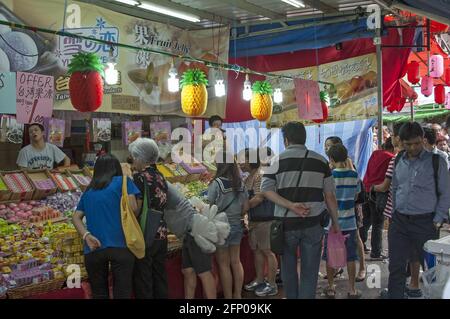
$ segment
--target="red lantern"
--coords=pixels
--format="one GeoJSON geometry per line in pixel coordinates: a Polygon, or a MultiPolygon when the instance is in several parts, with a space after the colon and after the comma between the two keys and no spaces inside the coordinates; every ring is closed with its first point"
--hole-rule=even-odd
{"type": "Polygon", "coordinates": [[[326,93],[326,92],[321,91],[320,93],[321,105],[323,114],[322,119],[317,119],[311,120],[316,123],[321,123],[326,121],[328,117],[328,109],[327,102],[328,96],[326,93]]]}
{"type": "Polygon", "coordinates": [[[419,67],[419,63],[416,61],[412,61],[408,64],[407,77],[409,82],[413,84],[417,84],[420,80],[419,67]]]}
{"type": "Polygon", "coordinates": [[[450,68],[447,68],[445,71],[445,82],[447,86],[450,86],[450,68]]]}
{"type": "Polygon", "coordinates": [[[445,102],[445,87],[441,84],[439,84],[435,86],[434,91],[434,99],[436,104],[444,104],[445,102]]]}

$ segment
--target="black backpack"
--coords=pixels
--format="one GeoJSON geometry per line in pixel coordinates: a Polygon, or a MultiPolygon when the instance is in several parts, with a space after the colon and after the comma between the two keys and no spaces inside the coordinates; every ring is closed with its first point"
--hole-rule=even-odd
{"type": "MultiPolygon", "coordinates": [[[[439,159],[440,155],[438,154],[433,153],[432,156],[432,163],[434,175],[435,191],[438,198],[440,195],[439,189],[438,186],[438,177],[439,163],[439,159]]],[[[394,168],[396,167],[401,158],[405,152],[406,151],[402,150],[397,155],[395,159],[394,168]]]]}

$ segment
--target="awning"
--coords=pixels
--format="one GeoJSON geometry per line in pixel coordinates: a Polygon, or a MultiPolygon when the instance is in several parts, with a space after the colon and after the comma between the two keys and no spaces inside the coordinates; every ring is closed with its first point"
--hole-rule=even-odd
{"type": "Polygon", "coordinates": [[[392,7],[394,7],[402,10],[409,11],[418,15],[424,16],[444,24],[450,25],[450,1],[424,0],[398,0],[393,2],[392,7]]]}
{"type": "MultiPolygon", "coordinates": [[[[311,26],[299,29],[283,31],[258,35],[257,32],[280,28],[275,23],[252,26],[247,30],[243,27],[237,29],[237,37],[242,36],[245,31],[250,32],[250,35],[236,40],[230,39],[229,54],[229,58],[235,58],[277,54],[302,50],[323,48],[337,43],[354,39],[373,37],[375,33],[367,30],[367,21],[364,17],[359,19],[346,22],[334,23],[311,26]],[[251,35],[253,33],[257,35],[251,35]]],[[[331,19],[313,19],[287,22],[288,28],[294,26],[302,24],[323,23],[331,19]]]]}

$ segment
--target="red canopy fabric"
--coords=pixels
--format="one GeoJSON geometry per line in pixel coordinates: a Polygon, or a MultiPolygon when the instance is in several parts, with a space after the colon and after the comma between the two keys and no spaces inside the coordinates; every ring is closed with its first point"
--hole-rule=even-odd
{"type": "MultiPolygon", "coordinates": [[[[270,72],[300,68],[342,60],[357,56],[375,52],[375,47],[371,38],[343,42],[342,46],[342,50],[336,50],[335,46],[323,48],[318,50],[305,50],[275,55],[265,55],[247,58],[230,59],[229,63],[248,67],[251,69],[262,72],[270,72]]],[[[398,80],[405,76],[408,57],[410,52],[410,48],[383,48],[383,91],[384,105],[389,105],[393,91],[399,88],[398,80]]],[[[251,120],[249,103],[242,99],[242,91],[245,74],[240,74],[237,76],[235,72],[229,70],[228,77],[228,92],[233,93],[228,95],[225,122],[237,122],[251,120]]],[[[400,35],[396,29],[389,29],[388,34],[382,38],[383,45],[395,45],[400,44],[400,35]]],[[[413,41],[415,30],[414,28],[400,29],[403,34],[403,45],[411,45],[413,41]]],[[[251,82],[265,78],[260,76],[250,76],[251,82]]]]}

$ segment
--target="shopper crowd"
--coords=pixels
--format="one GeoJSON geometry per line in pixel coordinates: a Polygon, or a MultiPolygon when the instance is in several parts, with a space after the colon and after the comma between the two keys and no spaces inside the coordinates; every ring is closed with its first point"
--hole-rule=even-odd
{"type": "Polygon", "coordinates": [[[323,292],[329,299],[336,296],[335,277],[344,271],[330,266],[328,238],[341,233],[345,236],[346,265],[348,276],[348,299],[364,297],[354,284],[366,279],[366,256],[372,260],[389,259],[389,281],[381,297],[392,298],[417,297],[421,295],[419,280],[420,267],[424,267],[424,242],[438,238],[441,225],[448,221],[450,205],[450,187],[448,131],[436,123],[424,126],[416,122],[393,125],[392,129],[383,128],[383,145],[372,153],[363,179],[359,176],[346,147],[338,136],[328,137],[325,143],[326,158],[306,147],[306,130],[302,123],[290,122],[282,128],[285,150],[275,157],[270,149],[245,149],[230,161],[226,152],[217,153],[217,172],[207,189],[208,206],[187,201],[157,170],[158,146],[153,140],[140,138],[129,146],[133,172],[132,179],[124,177],[120,163],[113,155],[102,155],[96,160],[92,183],[83,195],[73,218],[74,224],[85,242],[85,263],[94,298],[109,298],[109,272],[113,277],[113,298],[168,298],[168,284],[165,263],[168,246],[167,233],[172,230],[182,242],[182,267],[186,299],[194,298],[198,276],[202,284],[204,298],[217,298],[216,283],[212,270],[213,257],[216,261],[224,298],[242,298],[242,290],[252,292],[259,297],[276,296],[282,283],[286,299],[312,299],[316,297],[321,262],[326,263],[327,286],[323,292]],[[147,228],[144,234],[146,246],[145,258],[137,259],[128,248],[122,225],[121,212],[122,195],[126,198],[139,221],[145,212],[147,228]],[[247,231],[254,256],[256,276],[250,283],[244,283],[244,272],[240,256],[241,240],[247,231]],[[277,256],[272,245],[276,229],[274,220],[282,220],[281,250],[277,256]],[[388,223],[388,247],[383,247],[383,233],[388,223]],[[127,178],[127,194],[123,193],[123,178],[127,178]],[[281,272],[281,280],[277,280],[277,272],[281,272]],[[278,170],[270,170],[276,163],[278,170]]]}

